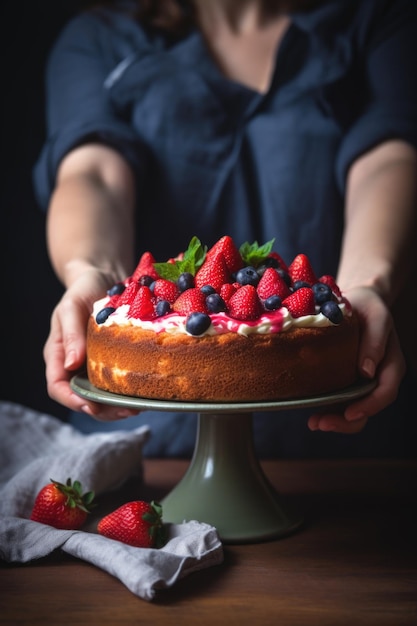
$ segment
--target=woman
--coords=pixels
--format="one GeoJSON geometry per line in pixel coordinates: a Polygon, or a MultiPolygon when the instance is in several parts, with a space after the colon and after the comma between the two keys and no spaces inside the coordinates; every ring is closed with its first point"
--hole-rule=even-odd
{"type": "MultiPolygon", "coordinates": [[[[361,316],[362,334],[358,367],[363,376],[377,379],[377,388],[365,398],[352,402],[342,413],[255,415],[255,442],[261,455],[313,456],[409,454],[410,438],[402,410],[392,410],[406,369],[390,310],[406,281],[415,228],[417,154],[417,89],[415,71],[416,11],[413,0],[390,1],[288,2],[253,0],[197,0],[186,2],[157,1],[113,2],[76,17],[62,32],[51,54],[47,72],[48,138],[35,170],[35,184],[41,205],[48,209],[48,243],[51,262],[66,291],[53,313],[50,333],[44,349],[48,394],[73,412],[84,431],[95,423],[79,413],[107,422],[133,415],[131,410],[101,405],[79,398],[69,387],[70,376],[84,363],[86,322],[93,303],[108,287],[130,273],[141,252],[151,250],[160,261],[178,252],[195,234],[209,245],[226,233],[239,242],[276,238],[276,250],[289,261],[299,252],[307,253],[318,273],[332,273],[361,316]]],[[[148,454],[190,455],[195,437],[194,415],[149,414],[127,420],[130,428],[141,420],[155,427],[148,454]]]]}

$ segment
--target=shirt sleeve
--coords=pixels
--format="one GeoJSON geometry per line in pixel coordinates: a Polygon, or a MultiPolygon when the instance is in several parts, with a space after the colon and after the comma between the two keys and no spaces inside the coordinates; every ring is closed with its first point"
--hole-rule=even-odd
{"type": "Polygon", "coordinates": [[[120,61],[119,52],[112,43],[112,32],[106,21],[102,21],[92,14],[83,14],[73,19],[63,30],[50,53],[46,69],[46,112],[47,138],[34,168],[33,177],[34,188],[40,208],[46,209],[55,183],[56,174],[60,161],[71,149],[90,141],[105,143],[117,149],[138,173],[143,165],[142,149],[126,115],[115,110],[111,103],[105,84],[106,78],[120,61]]]}
{"type": "Polygon", "coordinates": [[[417,148],[417,73],[415,69],[415,60],[417,56],[417,33],[416,4],[413,0],[405,2],[398,0],[391,3],[391,10],[380,16],[368,42],[361,54],[365,60],[365,83],[367,91],[366,105],[344,136],[336,164],[337,181],[343,191],[350,165],[362,154],[382,142],[393,139],[402,139],[417,148]]]}

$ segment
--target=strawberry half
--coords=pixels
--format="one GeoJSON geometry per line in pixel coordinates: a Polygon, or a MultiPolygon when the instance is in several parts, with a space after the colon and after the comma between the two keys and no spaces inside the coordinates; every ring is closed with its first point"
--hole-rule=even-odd
{"type": "Polygon", "coordinates": [[[100,520],[97,527],[98,533],[108,538],[119,541],[135,547],[150,548],[154,547],[158,548],[163,546],[166,540],[165,528],[162,521],[162,506],[158,503],[154,501],[150,503],[143,501],[132,501],[123,505],[100,520]]]}
{"type": "Polygon", "coordinates": [[[58,529],[68,529],[66,530],[79,529],[84,523],[88,514],[93,506],[94,492],[91,491],[83,494],[81,483],[77,480],[72,483],[71,478],[68,478],[65,484],[52,480],[40,490],[36,497],[30,518],[31,520],[52,526],[58,529]]]}
{"type": "Polygon", "coordinates": [[[259,318],[263,312],[263,308],[258,296],[256,289],[253,285],[244,285],[239,288],[231,297],[228,303],[228,310],[231,317],[241,320],[254,320],[259,318]]]}
{"type": "Polygon", "coordinates": [[[151,252],[147,251],[142,254],[142,255],[135,270],[132,275],[132,280],[138,281],[143,276],[150,276],[156,280],[159,276],[157,272],[154,267],[154,264],[156,261],[151,252]]]}
{"type": "Polygon", "coordinates": [[[156,317],[153,294],[149,287],[140,286],[133,301],[129,308],[128,317],[132,318],[141,319],[151,319],[156,317]]]}
{"type": "Polygon", "coordinates": [[[177,313],[183,315],[187,315],[194,312],[208,313],[206,302],[206,296],[197,288],[190,288],[183,292],[172,305],[172,309],[177,313]]]}
{"type": "Polygon", "coordinates": [[[225,257],[221,251],[217,251],[209,257],[207,257],[205,261],[195,276],[195,286],[198,288],[208,285],[212,286],[217,292],[219,292],[223,284],[228,282],[230,274],[225,257]]]}
{"type": "Polygon", "coordinates": [[[117,307],[127,304],[131,305],[133,302],[139,289],[139,284],[135,281],[129,282],[124,291],[119,297],[117,301],[117,307]]]}
{"type": "Polygon", "coordinates": [[[307,282],[310,286],[317,282],[317,279],[309,259],[306,254],[298,254],[293,260],[288,269],[288,272],[291,278],[293,283],[297,281],[303,281],[307,282]]]}
{"type": "Polygon", "coordinates": [[[221,252],[226,262],[229,273],[234,273],[243,267],[243,261],[239,251],[233,240],[230,236],[226,235],[219,239],[207,253],[207,260],[219,252],[221,252]]]}
{"type": "Polygon", "coordinates": [[[342,297],[342,293],[333,276],[329,275],[322,275],[317,281],[328,285],[332,290],[334,294],[340,298],[342,297]]]}
{"type": "Polygon", "coordinates": [[[180,293],[180,291],[176,283],[172,281],[165,279],[160,278],[155,281],[153,285],[153,293],[156,298],[165,300],[172,304],[176,300],[180,293]]]}
{"type": "Polygon", "coordinates": [[[288,309],[293,318],[297,318],[302,316],[315,314],[315,308],[314,293],[312,289],[308,287],[302,287],[294,292],[282,302],[282,306],[288,309]]]}
{"type": "Polygon", "coordinates": [[[290,295],[290,290],[284,280],[274,268],[267,268],[263,274],[257,286],[257,292],[259,297],[264,300],[274,295],[278,295],[282,299],[284,299],[290,295]]]}

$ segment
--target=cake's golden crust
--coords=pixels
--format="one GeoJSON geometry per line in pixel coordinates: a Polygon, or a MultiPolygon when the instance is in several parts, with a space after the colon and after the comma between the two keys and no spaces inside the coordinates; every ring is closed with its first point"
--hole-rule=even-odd
{"type": "Polygon", "coordinates": [[[232,402],[266,401],[308,397],[331,392],[350,386],[357,380],[357,360],[359,329],[356,317],[352,316],[339,325],[322,328],[297,328],[288,332],[261,335],[255,334],[245,337],[234,333],[197,337],[179,334],[157,333],[132,326],[108,326],[96,324],[92,316],[89,322],[87,340],[87,369],[90,382],[96,387],[118,394],[155,399],[183,401],[232,402]]]}

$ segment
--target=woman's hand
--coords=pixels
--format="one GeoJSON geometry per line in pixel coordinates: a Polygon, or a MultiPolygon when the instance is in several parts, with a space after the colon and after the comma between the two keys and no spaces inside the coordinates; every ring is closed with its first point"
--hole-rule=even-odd
{"type": "Polygon", "coordinates": [[[321,413],[312,415],[309,419],[308,426],[311,430],[331,431],[350,434],[360,432],[365,426],[369,418],[375,415],[394,401],[397,395],[400,383],[405,373],[405,361],[394,326],[391,314],[385,303],[373,289],[364,287],[353,289],[345,294],[359,315],[361,330],[361,336],[358,359],[358,370],[360,375],[369,379],[375,378],[377,384],[374,390],[366,396],[342,408],[333,410],[327,409],[321,413]]]}
{"type": "Polygon", "coordinates": [[[97,419],[104,420],[120,419],[132,415],[137,414],[137,410],[102,405],[82,398],[73,392],[69,384],[72,377],[85,364],[86,350],[86,331],[88,319],[92,309],[94,301],[105,295],[106,291],[111,285],[111,279],[95,268],[90,268],[78,276],[65,293],[52,313],[50,332],[44,347],[44,357],[46,365],[46,377],[48,394],[52,399],[74,411],[82,411],[97,419]]]}

